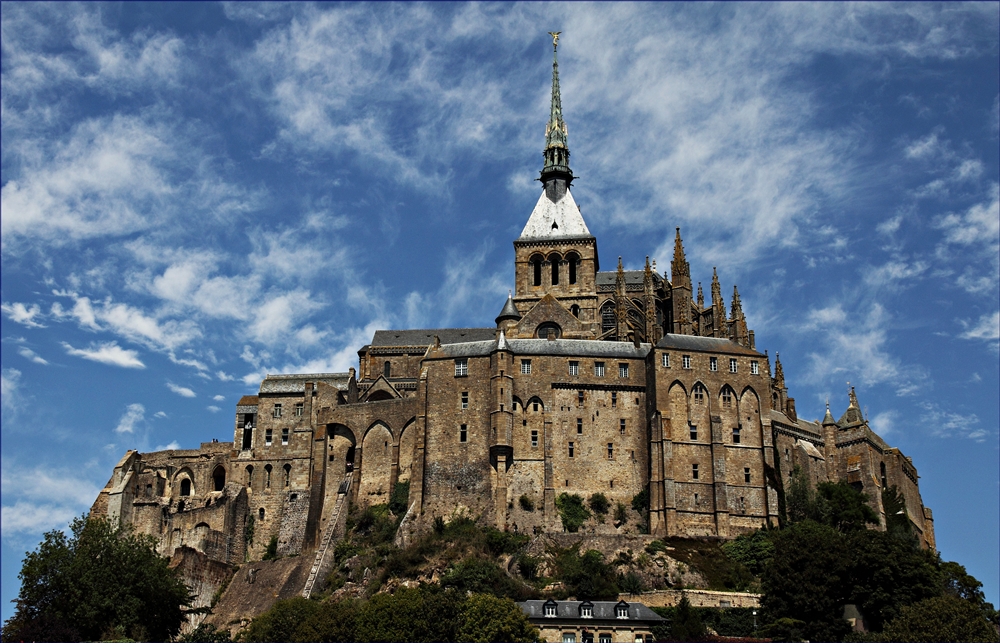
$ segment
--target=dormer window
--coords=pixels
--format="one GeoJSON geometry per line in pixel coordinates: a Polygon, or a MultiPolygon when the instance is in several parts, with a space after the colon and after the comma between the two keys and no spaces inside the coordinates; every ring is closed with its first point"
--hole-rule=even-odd
{"type": "Polygon", "coordinates": [[[629,607],[628,603],[624,601],[620,601],[615,607],[615,615],[617,619],[629,619],[629,607]]]}
{"type": "Polygon", "coordinates": [[[593,604],[589,601],[584,601],[579,608],[579,614],[580,618],[593,618],[593,604]]]}
{"type": "Polygon", "coordinates": [[[549,599],[543,606],[543,611],[544,617],[549,618],[553,618],[557,616],[557,603],[553,600],[549,599]]]}

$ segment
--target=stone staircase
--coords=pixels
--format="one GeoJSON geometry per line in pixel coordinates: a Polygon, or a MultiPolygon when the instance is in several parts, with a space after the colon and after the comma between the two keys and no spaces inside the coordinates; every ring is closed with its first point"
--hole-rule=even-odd
{"type": "Polygon", "coordinates": [[[347,511],[349,492],[352,480],[352,473],[348,473],[338,489],[336,502],[322,536],[320,545],[316,552],[316,556],[303,589],[302,596],[309,599],[312,592],[318,579],[319,579],[335,536],[340,529],[347,511]]]}

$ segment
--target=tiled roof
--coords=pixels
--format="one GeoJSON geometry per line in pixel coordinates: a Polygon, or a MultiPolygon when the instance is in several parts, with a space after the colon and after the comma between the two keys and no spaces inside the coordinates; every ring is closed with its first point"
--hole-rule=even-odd
{"type": "MultiPolygon", "coordinates": [[[[616,619],[615,608],[618,603],[613,601],[591,601],[593,608],[593,620],[606,620],[624,622],[628,620],[637,621],[664,621],[665,619],[654,612],[648,607],[641,603],[629,602],[629,619],[616,619]]],[[[548,618],[552,620],[565,619],[580,619],[580,606],[584,601],[555,601],[557,609],[557,616],[548,618]]],[[[537,600],[529,600],[518,604],[527,617],[533,619],[545,619],[544,612],[544,606],[547,601],[537,600]]]]}
{"type": "Polygon", "coordinates": [[[764,356],[756,351],[740,345],[728,339],[677,334],[665,334],[657,344],[656,348],[667,348],[681,350],[738,354],[762,357],[764,356]]]}
{"type": "Polygon", "coordinates": [[[306,382],[322,382],[346,391],[350,377],[350,373],[321,373],[319,374],[284,374],[274,375],[270,374],[261,382],[260,393],[304,393],[306,382]]]}
{"type": "Polygon", "coordinates": [[[496,327],[492,328],[456,328],[401,330],[379,330],[375,332],[370,346],[428,346],[434,343],[434,336],[438,336],[442,344],[448,344],[495,339],[496,327]]]}
{"type": "Polygon", "coordinates": [[[237,406],[258,406],[258,396],[254,395],[248,395],[240,398],[241,399],[237,402],[237,406]]]}

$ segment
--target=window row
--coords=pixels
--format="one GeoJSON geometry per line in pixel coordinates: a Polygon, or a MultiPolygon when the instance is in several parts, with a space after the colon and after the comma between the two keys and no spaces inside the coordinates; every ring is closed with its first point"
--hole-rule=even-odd
{"type": "MultiPolygon", "coordinates": [[[[280,402],[273,405],[272,413],[272,417],[277,418],[281,418],[283,411],[282,412],[283,406],[280,402]]],[[[293,409],[295,417],[302,417],[304,410],[304,403],[300,402],[295,404],[293,409]]]]}
{"type": "MultiPolygon", "coordinates": [[[[718,357],[711,356],[709,359],[709,370],[716,373],[719,370],[718,357]]],[[[671,368],[671,361],[669,352],[661,354],[661,366],[665,368],[671,368]]],[[[692,369],[692,357],[689,355],[682,355],[682,369],[692,369]]],[[[738,360],[734,358],[729,358],[729,373],[737,373],[739,368],[738,360]]],[[[751,375],[759,375],[759,361],[753,359],[750,363],[751,375]]]]}
{"type": "MultiPolygon", "coordinates": [[[[741,440],[742,424],[740,424],[732,429],[732,444],[741,444],[741,440]]],[[[698,441],[698,426],[689,422],[689,435],[691,441],[698,441]]]]}
{"type": "MultiPolygon", "coordinates": [[[[272,482],[272,474],[273,468],[271,464],[264,465],[264,489],[270,489],[272,482]]],[[[245,486],[252,487],[254,480],[254,469],[253,465],[247,465],[245,469],[245,486]]],[[[292,468],[290,464],[287,463],[282,466],[283,478],[283,487],[290,487],[290,476],[292,468]]]]}
{"type": "Polygon", "coordinates": [[[528,260],[531,266],[533,286],[541,286],[543,277],[543,264],[548,263],[550,267],[550,281],[551,285],[559,285],[561,276],[561,271],[560,267],[564,262],[567,266],[567,276],[569,284],[576,284],[578,269],[580,258],[576,253],[570,253],[563,259],[558,253],[553,253],[546,258],[540,255],[534,255],[528,260]]]}
{"type": "MultiPolygon", "coordinates": [[[[691,480],[699,480],[699,463],[693,463],[691,473],[691,480]]],[[[744,480],[745,484],[751,484],[752,480],[751,471],[750,467],[744,467],[744,480]]]]}

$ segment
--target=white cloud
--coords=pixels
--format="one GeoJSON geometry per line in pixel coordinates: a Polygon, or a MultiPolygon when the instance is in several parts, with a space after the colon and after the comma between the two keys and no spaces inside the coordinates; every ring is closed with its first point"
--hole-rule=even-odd
{"type": "Polygon", "coordinates": [[[145,408],[142,404],[136,403],[129,404],[120,419],[118,424],[114,430],[117,433],[134,433],[137,424],[145,423],[145,408]]]}
{"type": "Polygon", "coordinates": [[[878,232],[885,235],[891,235],[898,231],[901,225],[902,219],[902,215],[897,215],[880,223],[876,227],[878,232]]]}
{"type": "Polygon", "coordinates": [[[220,370],[221,371],[217,371],[216,376],[219,380],[225,382],[232,381],[236,378],[234,376],[220,370]]]}
{"type": "Polygon", "coordinates": [[[15,501],[11,504],[3,504],[0,522],[5,538],[14,534],[35,534],[64,527],[69,521],[85,512],[95,500],[100,488],[90,481],[71,473],[54,470],[50,467],[39,467],[32,470],[20,468],[8,461],[3,463],[2,478],[5,502],[15,501]],[[24,484],[24,480],[30,480],[31,484],[24,484]]]}
{"type": "Polygon", "coordinates": [[[225,400],[225,396],[221,395],[215,395],[213,398],[214,401],[218,401],[220,402],[225,400]]]}
{"type": "Polygon", "coordinates": [[[215,413],[221,411],[221,408],[215,405],[208,405],[210,406],[206,407],[210,412],[215,413]]]}
{"type": "Polygon", "coordinates": [[[156,418],[160,419],[167,418],[168,416],[165,412],[161,411],[159,411],[155,413],[153,417],[156,418]]]}
{"type": "Polygon", "coordinates": [[[18,388],[22,374],[19,370],[11,368],[3,368],[0,372],[0,404],[4,410],[16,410],[19,397],[18,388]]]}
{"type": "Polygon", "coordinates": [[[165,445],[159,445],[154,448],[154,451],[178,450],[180,447],[179,443],[175,440],[165,445]]]}
{"type": "Polygon", "coordinates": [[[183,397],[190,398],[196,397],[196,393],[192,389],[174,384],[170,382],[167,382],[166,385],[171,391],[183,397]]]}
{"type": "Polygon", "coordinates": [[[70,355],[105,364],[119,366],[126,368],[136,368],[141,369],[145,368],[145,364],[137,358],[137,351],[121,348],[115,341],[95,344],[91,344],[90,348],[82,349],[75,348],[66,342],[62,342],[62,345],[70,355]]]}
{"type": "Polygon", "coordinates": [[[927,270],[928,264],[922,261],[909,262],[893,259],[881,266],[869,269],[865,272],[864,280],[867,285],[875,287],[881,287],[919,276],[927,270]]]}
{"type": "Polygon", "coordinates": [[[990,314],[984,315],[974,324],[963,323],[968,329],[958,336],[964,339],[972,339],[985,340],[991,342],[997,342],[1000,338],[1000,311],[990,314]]]}
{"type": "Polygon", "coordinates": [[[994,183],[992,187],[992,198],[985,202],[975,204],[962,214],[950,214],[942,218],[938,223],[938,227],[944,231],[944,239],[946,243],[960,245],[986,244],[990,249],[995,250],[1000,236],[1000,184],[994,183]]]}
{"type": "Polygon", "coordinates": [[[870,421],[870,425],[880,436],[885,437],[891,433],[895,432],[897,423],[900,418],[900,414],[894,410],[889,410],[875,415],[870,421]]]}
{"type": "Polygon", "coordinates": [[[36,328],[42,328],[45,326],[35,320],[36,317],[40,317],[41,308],[35,303],[29,307],[22,303],[16,302],[12,304],[4,303],[0,305],[0,310],[7,315],[11,320],[29,327],[36,328]]]}
{"type": "Polygon", "coordinates": [[[50,363],[48,361],[38,355],[32,350],[23,346],[18,349],[19,354],[27,359],[31,360],[32,362],[44,365],[48,365],[50,363]]]}
{"type": "Polygon", "coordinates": [[[924,411],[920,419],[933,435],[943,438],[952,438],[956,437],[970,439],[977,442],[984,442],[989,432],[980,426],[980,418],[974,413],[964,414],[941,409],[939,405],[929,402],[925,402],[920,404],[924,411]]]}

